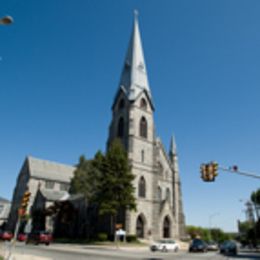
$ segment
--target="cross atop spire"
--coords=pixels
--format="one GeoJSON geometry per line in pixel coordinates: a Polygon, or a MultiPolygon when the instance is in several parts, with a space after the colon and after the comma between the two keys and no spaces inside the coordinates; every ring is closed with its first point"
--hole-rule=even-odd
{"type": "Polygon", "coordinates": [[[119,85],[119,89],[123,90],[130,101],[134,101],[138,97],[141,92],[146,91],[151,101],[151,94],[147,74],[142,45],[138,21],[138,11],[134,9],[134,20],[133,29],[125,59],[120,81],[119,85]]]}

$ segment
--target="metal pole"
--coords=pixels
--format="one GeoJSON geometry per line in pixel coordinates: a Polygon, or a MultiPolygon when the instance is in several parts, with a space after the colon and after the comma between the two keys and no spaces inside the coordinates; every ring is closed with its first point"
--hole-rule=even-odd
{"type": "Polygon", "coordinates": [[[228,168],[223,167],[219,167],[220,170],[233,173],[240,175],[241,175],[254,178],[259,179],[260,179],[260,175],[254,174],[256,173],[252,173],[244,172],[239,170],[235,170],[228,168]]]}
{"type": "Polygon", "coordinates": [[[7,260],[12,260],[12,254],[15,248],[16,240],[20,225],[21,219],[19,215],[18,216],[18,221],[17,221],[15,230],[13,240],[12,238],[10,249],[9,254],[6,259],[7,260]]]}

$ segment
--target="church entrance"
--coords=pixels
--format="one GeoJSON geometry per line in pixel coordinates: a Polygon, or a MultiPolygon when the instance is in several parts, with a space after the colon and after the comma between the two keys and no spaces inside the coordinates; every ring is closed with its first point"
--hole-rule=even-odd
{"type": "Polygon", "coordinates": [[[170,234],[171,224],[170,220],[168,216],[167,215],[164,219],[163,226],[163,238],[170,238],[170,234]]]}
{"type": "Polygon", "coordinates": [[[144,238],[145,230],[145,223],[144,219],[142,215],[139,215],[137,219],[136,226],[136,236],[139,238],[144,238]]]}

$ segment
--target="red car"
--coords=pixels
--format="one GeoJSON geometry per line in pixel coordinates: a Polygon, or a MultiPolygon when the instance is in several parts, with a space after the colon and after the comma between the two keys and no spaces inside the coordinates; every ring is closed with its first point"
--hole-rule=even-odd
{"type": "Polygon", "coordinates": [[[44,244],[48,245],[52,242],[53,238],[51,233],[44,231],[37,231],[30,233],[27,238],[26,243],[26,244],[31,243],[37,245],[41,243],[45,243],[44,244]]]}
{"type": "Polygon", "coordinates": [[[8,231],[3,231],[0,235],[0,239],[10,241],[13,237],[13,236],[12,232],[8,231]]]}
{"type": "Polygon", "coordinates": [[[18,233],[17,240],[23,242],[27,240],[27,235],[23,233],[20,233],[19,235],[18,233]]]}

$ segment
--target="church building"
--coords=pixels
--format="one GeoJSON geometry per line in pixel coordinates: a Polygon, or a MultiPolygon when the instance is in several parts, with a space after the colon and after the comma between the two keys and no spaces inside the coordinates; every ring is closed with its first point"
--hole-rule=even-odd
{"type": "MultiPolygon", "coordinates": [[[[156,135],[155,129],[154,114],[155,108],[149,83],[142,45],[137,15],[136,13],[134,21],[133,29],[125,59],[118,88],[116,92],[112,105],[112,118],[109,129],[109,134],[107,145],[108,147],[115,138],[120,138],[127,152],[132,172],[135,176],[134,183],[137,206],[137,211],[129,211],[124,214],[124,221],[123,225],[128,235],[136,235],[140,238],[149,239],[172,238],[179,239],[185,236],[185,219],[183,211],[180,176],[179,177],[178,158],[174,135],[171,139],[169,152],[166,151],[161,141],[156,135]]],[[[28,157],[25,162],[17,179],[17,183],[14,191],[11,211],[8,222],[10,230],[14,229],[17,218],[17,213],[23,194],[27,188],[32,193],[29,205],[29,212],[35,201],[36,194],[40,189],[42,197],[47,201],[53,201],[53,198],[64,197],[68,198],[69,185],[75,169],[74,167],[38,159],[32,157],[28,157]]]]}
{"type": "Polygon", "coordinates": [[[136,189],[137,208],[136,212],[132,211],[126,213],[125,226],[127,233],[131,234],[135,234],[140,238],[147,238],[151,236],[154,238],[170,238],[168,237],[180,238],[184,236],[185,230],[185,221],[182,204],[181,185],[178,166],[178,159],[174,136],[172,138],[170,144],[170,150],[167,154],[160,139],[156,136],[155,129],[155,124],[153,115],[155,109],[149,84],[146,66],[143,51],[137,16],[136,13],[134,22],[133,29],[124,63],[119,86],[114,99],[112,107],[112,120],[110,125],[109,134],[108,145],[116,138],[120,138],[127,151],[132,171],[135,176],[134,185],[136,189]]]}

